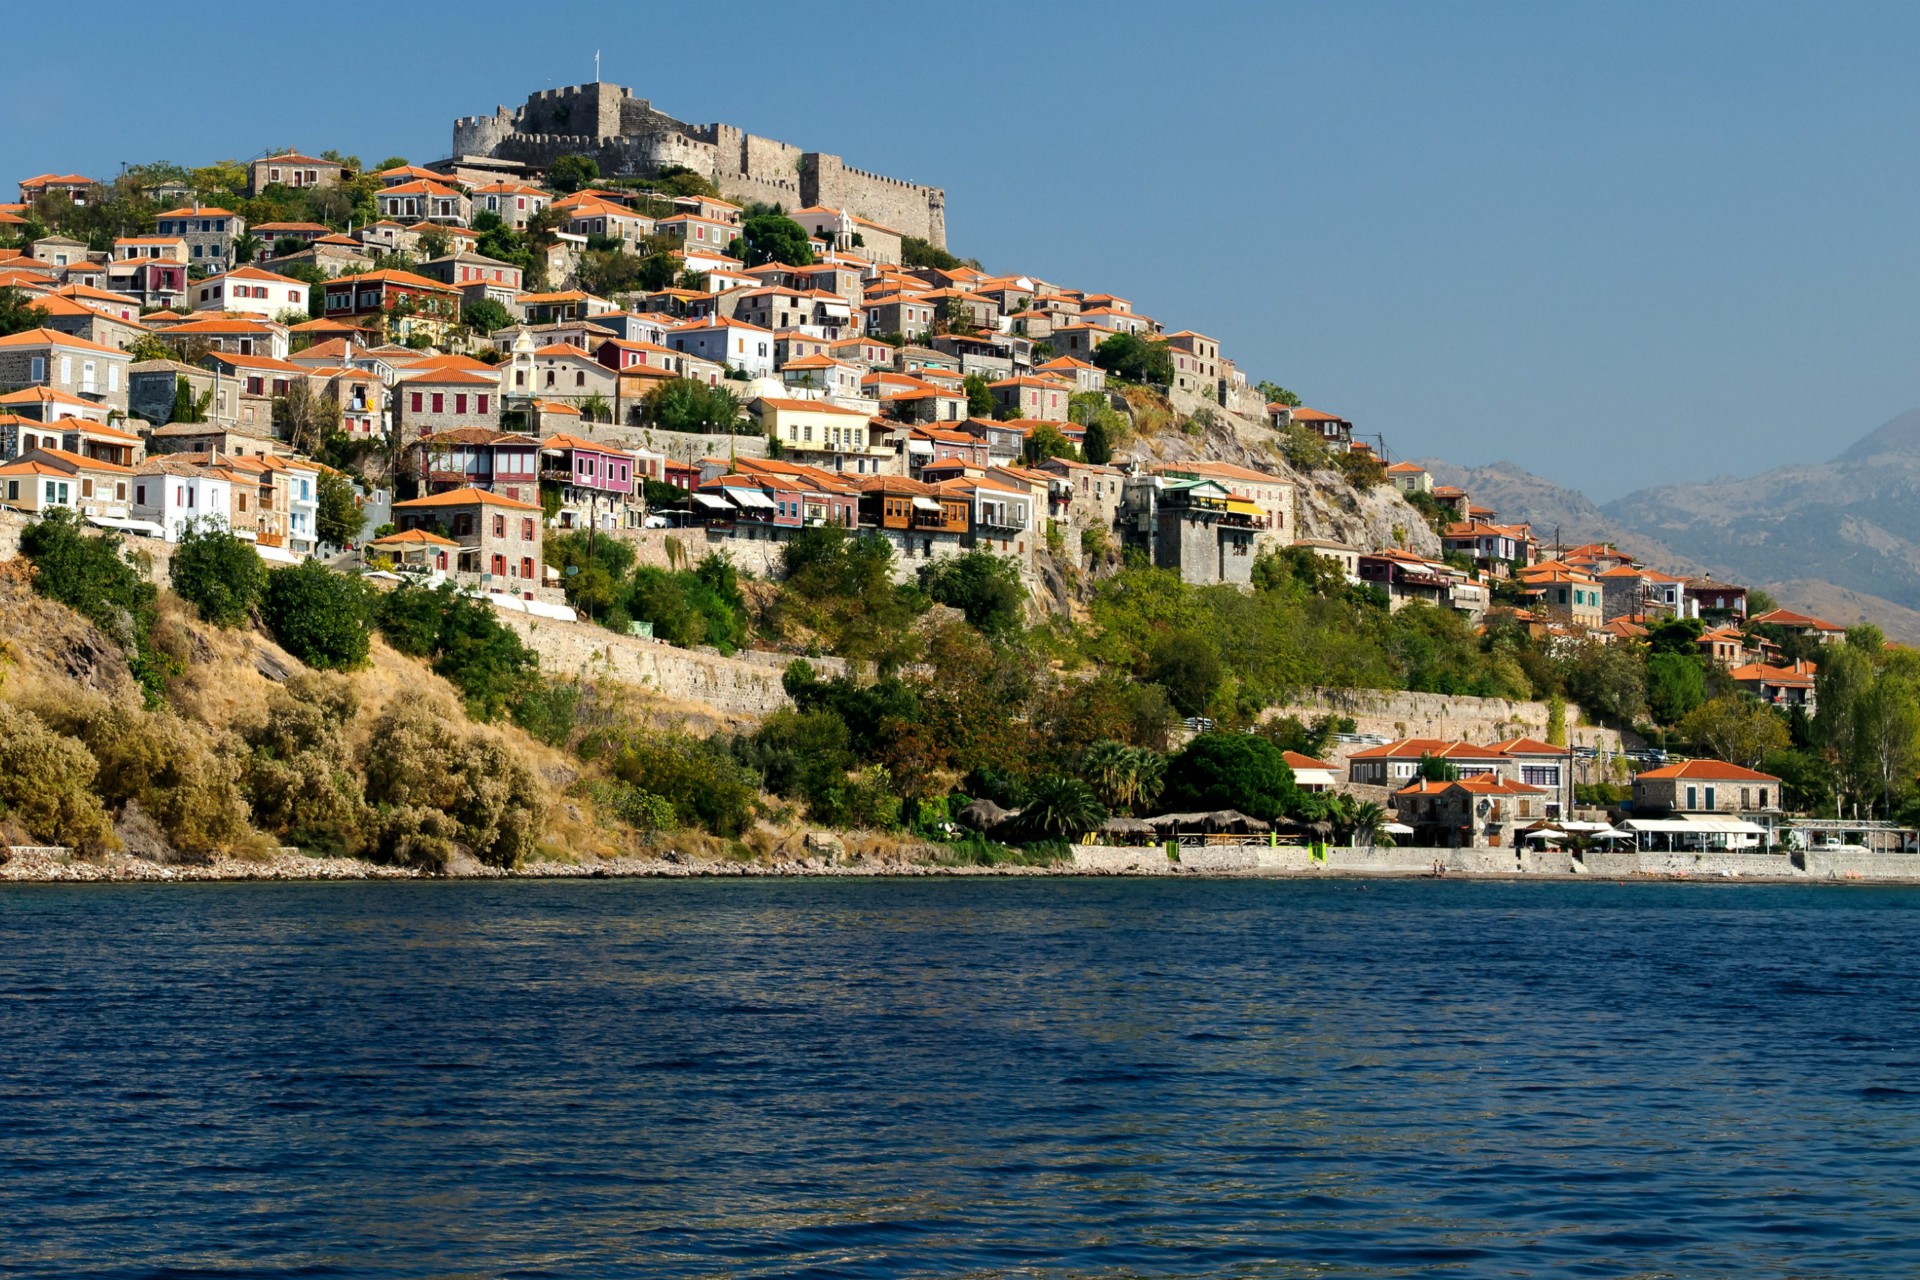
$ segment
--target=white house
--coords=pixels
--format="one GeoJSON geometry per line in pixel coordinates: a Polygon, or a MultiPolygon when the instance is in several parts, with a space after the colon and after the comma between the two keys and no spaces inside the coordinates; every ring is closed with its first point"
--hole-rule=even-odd
{"type": "Polygon", "coordinates": [[[194,310],[215,310],[245,312],[272,318],[290,309],[305,314],[308,310],[309,286],[304,282],[250,266],[241,266],[222,274],[207,277],[188,285],[194,310]]]}
{"type": "Polygon", "coordinates": [[[774,373],[774,333],[770,330],[732,319],[715,318],[679,327],[669,332],[667,345],[675,350],[746,372],[752,377],[769,376],[774,373]]]}
{"type": "Polygon", "coordinates": [[[225,473],[208,467],[160,456],[148,459],[133,471],[133,519],[160,525],[168,542],[178,542],[187,526],[195,520],[211,519],[226,527],[231,519],[232,483],[225,473]]]}

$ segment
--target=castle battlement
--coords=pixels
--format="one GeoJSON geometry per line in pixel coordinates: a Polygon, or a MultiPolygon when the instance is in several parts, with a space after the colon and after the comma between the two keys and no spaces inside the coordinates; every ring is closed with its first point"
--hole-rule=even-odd
{"type": "Polygon", "coordinates": [[[834,207],[945,247],[944,192],[940,189],[847,166],[837,155],[806,150],[723,123],[691,124],[666,115],[625,87],[600,82],[536,90],[516,112],[498,106],[493,114],[457,117],[453,129],[453,153],[511,160],[545,170],[562,155],[579,154],[593,159],[608,177],[652,177],[668,165],[685,166],[711,179],[726,197],[742,201],[793,202],[834,207]]]}

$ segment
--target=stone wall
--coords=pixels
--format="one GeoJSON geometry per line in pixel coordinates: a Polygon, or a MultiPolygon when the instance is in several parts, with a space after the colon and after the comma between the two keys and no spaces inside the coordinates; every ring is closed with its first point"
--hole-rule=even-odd
{"type": "Polygon", "coordinates": [[[1193,874],[1430,876],[1437,861],[1451,874],[1507,876],[1582,876],[1596,879],[1641,877],[1856,879],[1866,881],[1920,881],[1920,854],[1875,854],[1856,849],[1809,851],[1805,870],[1786,855],[1754,853],[1667,854],[1663,853],[1489,849],[1440,849],[1411,846],[1363,848],[1329,847],[1318,861],[1302,846],[1213,846],[1181,849],[1178,861],[1168,858],[1163,847],[1128,848],[1090,845],[1074,848],[1074,869],[1094,873],[1137,875],[1193,874]]]}
{"type": "MultiPolygon", "coordinates": [[[[663,643],[618,635],[594,624],[543,619],[515,611],[496,609],[496,615],[540,655],[542,670],[551,675],[607,678],[657,692],[672,700],[702,703],[733,716],[756,718],[793,704],[782,687],[782,674],[793,656],[745,651],[728,658],[710,651],[680,649],[663,643]]],[[[824,678],[846,673],[846,663],[835,658],[808,659],[824,678]]]]}
{"type": "Polygon", "coordinates": [[[539,91],[514,114],[500,106],[492,115],[461,117],[453,125],[453,155],[497,156],[544,169],[563,154],[590,155],[607,176],[648,176],[668,165],[683,165],[711,178],[729,199],[781,203],[789,207],[826,204],[945,246],[944,191],[852,168],[836,155],[812,152],[726,124],[693,125],[672,118],[618,85],[595,83],[539,91]]]}
{"type": "Polygon", "coordinates": [[[1794,855],[1794,861],[1800,864],[1808,876],[1820,879],[1883,879],[1920,880],[1920,854],[1872,851],[1856,846],[1810,849],[1794,855]]]}
{"type": "MultiPolygon", "coordinates": [[[[1353,718],[1358,732],[1391,738],[1424,737],[1461,740],[1482,744],[1522,736],[1546,739],[1549,709],[1547,703],[1455,695],[1356,689],[1309,689],[1290,702],[1268,709],[1266,717],[1293,715],[1306,722],[1327,714],[1353,718]]],[[[1566,711],[1570,744],[1619,751],[1622,742],[1617,731],[1580,724],[1581,714],[1577,705],[1568,704],[1566,711]]]]}

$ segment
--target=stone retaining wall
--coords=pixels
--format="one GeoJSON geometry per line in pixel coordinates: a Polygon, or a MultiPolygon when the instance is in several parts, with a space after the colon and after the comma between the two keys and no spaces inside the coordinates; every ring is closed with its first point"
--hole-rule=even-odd
{"type": "MultiPolygon", "coordinates": [[[[1543,702],[1368,689],[1310,689],[1288,703],[1273,706],[1265,714],[1270,717],[1293,715],[1306,722],[1327,715],[1351,717],[1358,732],[1391,738],[1424,737],[1461,740],[1481,744],[1521,736],[1546,739],[1549,707],[1543,702]]],[[[1613,730],[1580,724],[1581,712],[1575,704],[1567,705],[1569,743],[1615,751],[1621,748],[1620,734],[1613,730]]]]}
{"type": "MultiPolygon", "coordinates": [[[[674,699],[705,703],[728,713],[756,718],[792,705],[782,686],[782,676],[793,655],[743,651],[731,657],[620,635],[590,623],[573,623],[540,618],[510,610],[496,609],[496,615],[540,655],[543,672],[561,676],[582,675],[608,678],[652,690],[674,699]]],[[[823,678],[845,674],[847,664],[836,658],[808,659],[823,678]]]]}

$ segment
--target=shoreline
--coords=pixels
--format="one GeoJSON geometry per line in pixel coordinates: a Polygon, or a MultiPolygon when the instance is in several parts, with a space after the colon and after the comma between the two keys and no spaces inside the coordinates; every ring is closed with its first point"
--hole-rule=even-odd
{"type": "Polygon", "coordinates": [[[355,858],[282,854],[260,860],[218,856],[203,863],[163,865],[121,853],[87,857],[35,850],[13,852],[0,866],[0,884],[168,884],[264,882],[307,883],[394,881],[443,882],[638,879],[851,879],[1019,877],[1160,880],[1174,879],[1366,882],[1380,880],[1425,880],[1486,882],[1751,884],[1755,885],[1920,886],[1920,866],[1912,876],[1730,874],[1640,871],[1620,875],[1594,872],[1449,870],[1442,877],[1424,869],[1388,868],[1291,869],[1170,867],[1151,871],[1077,865],[943,865],[891,859],[869,863],[808,859],[769,864],[620,858],[588,863],[541,861],[510,870],[469,863],[444,873],[378,864],[355,858]]]}

